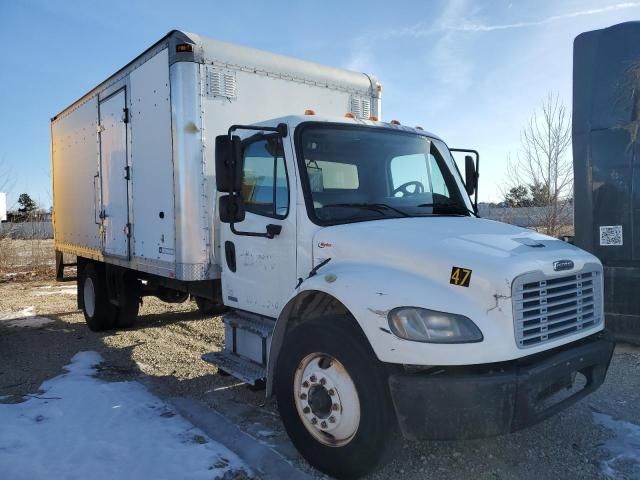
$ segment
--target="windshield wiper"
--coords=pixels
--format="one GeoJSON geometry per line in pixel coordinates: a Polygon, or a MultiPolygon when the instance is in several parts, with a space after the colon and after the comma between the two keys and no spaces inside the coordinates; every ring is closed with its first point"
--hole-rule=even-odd
{"type": "Polygon", "coordinates": [[[440,213],[446,214],[459,215],[464,215],[471,214],[475,216],[476,214],[475,212],[465,207],[458,204],[450,203],[426,203],[417,205],[417,207],[431,207],[436,215],[440,213]],[[444,212],[440,211],[444,210],[444,212]]]}
{"type": "Polygon", "coordinates": [[[330,207],[346,207],[361,208],[375,211],[381,213],[386,209],[395,212],[404,217],[410,217],[411,215],[401,210],[386,204],[382,203],[339,203],[337,204],[333,204],[323,205],[322,209],[323,208],[330,207]]]}

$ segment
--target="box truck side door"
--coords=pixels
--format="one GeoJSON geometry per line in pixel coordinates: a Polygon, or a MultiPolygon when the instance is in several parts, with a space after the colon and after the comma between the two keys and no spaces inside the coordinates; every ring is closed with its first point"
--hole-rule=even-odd
{"type": "MultiPolygon", "coordinates": [[[[243,179],[241,193],[246,212],[245,220],[234,225],[237,230],[243,232],[265,232],[268,224],[282,227],[280,233],[271,238],[243,235],[232,232],[229,224],[222,223],[222,283],[224,303],[229,306],[271,317],[277,317],[296,284],[296,232],[295,195],[293,191],[295,184],[294,166],[291,155],[285,155],[281,149],[275,150],[267,138],[256,136],[243,146],[243,179]]],[[[284,139],[285,147],[289,139],[284,139]]]]}
{"type": "Polygon", "coordinates": [[[102,188],[100,218],[102,222],[102,247],[105,255],[124,257],[129,258],[128,178],[129,178],[127,154],[126,105],[126,92],[123,88],[99,103],[100,135],[100,174],[102,188]]]}

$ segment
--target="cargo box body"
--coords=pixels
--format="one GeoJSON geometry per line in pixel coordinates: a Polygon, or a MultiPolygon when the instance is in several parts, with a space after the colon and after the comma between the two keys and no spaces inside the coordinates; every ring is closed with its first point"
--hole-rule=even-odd
{"type": "Polygon", "coordinates": [[[173,31],[51,120],[51,136],[55,250],[184,281],[194,281],[220,278],[217,234],[214,147],[215,136],[225,134],[230,125],[252,123],[313,109],[323,115],[343,115],[348,111],[360,118],[380,115],[380,86],[373,77],[225,43],[178,31],[173,31]]]}

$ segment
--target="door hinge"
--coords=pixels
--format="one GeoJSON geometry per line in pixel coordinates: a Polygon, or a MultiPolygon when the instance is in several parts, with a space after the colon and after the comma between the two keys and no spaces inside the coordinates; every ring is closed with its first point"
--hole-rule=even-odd
{"type": "Polygon", "coordinates": [[[125,166],[124,168],[125,172],[124,179],[126,180],[130,180],[130,166],[125,166]]]}
{"type": "Polygon", "coordinates": [[[125,226],[125,234],[129,239],[131,236],[131,223],[127,223],[125,226]]]}
{"type": "Polygon", "coordinates": [[[123,121],[125,124],[129,123],[129,108],[125,107],[124,109],[123,107],[123,121]]]}

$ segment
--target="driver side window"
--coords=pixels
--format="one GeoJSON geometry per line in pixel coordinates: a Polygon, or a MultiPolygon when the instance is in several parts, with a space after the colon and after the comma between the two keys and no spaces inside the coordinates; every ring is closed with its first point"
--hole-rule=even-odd
{"type": "Polygon", "coordinates": [[[393,193],[400,187],[409,183],[414,184],[407,188],[414,191],[419,188],[416,182],[422,185],[421,191],[426,192],[430,192],[429,181],[429,174],[427,160],[423,153],[398,156],[391,159],[390,166],[393,193]]]}
{"type": "Polygon", "coordinates": [[[281,144],[273,139],[265,139],[253,142],[245,147],[243,155],[243,165],[242,196],[246,211],[265,216],[276,218],[284,218],[288,215],[289,203],[289,194],[288,181],[285,163],[281,148],[281,144]]]}

